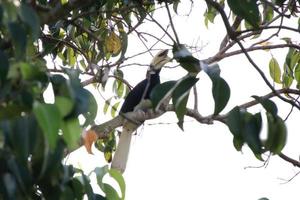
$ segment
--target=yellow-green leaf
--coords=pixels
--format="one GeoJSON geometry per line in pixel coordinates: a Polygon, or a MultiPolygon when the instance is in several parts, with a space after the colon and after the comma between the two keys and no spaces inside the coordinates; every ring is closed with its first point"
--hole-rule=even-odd
{"type": "Polygon", "coordinates": [[[120,38],[118,37],[116,33],[112,32],[107,36],[107,37],[105,41],[105,44],[107,52],[114,54],[120,53],[119,52],[121,49],[121,44],[122,46],[120,38]]]}
{"type": "Polygon", "coordinates": [[[272,58],[269,63],[269,71],[270,75],[274,81],[275,82],[280,84],[281,82],[281,70],[277,61],[275,58],[272,58]]]}
{"type": "Polygon", "coordinates": [[[51,149],[54,149],[59,135],[58,134],[59,129],[61,120],[61,118],[59,110],[56,105],[52,104],[47,104],[35,103],[34,106],[33,111],[40,127],[42,129],[46,139],[51,149]]]}

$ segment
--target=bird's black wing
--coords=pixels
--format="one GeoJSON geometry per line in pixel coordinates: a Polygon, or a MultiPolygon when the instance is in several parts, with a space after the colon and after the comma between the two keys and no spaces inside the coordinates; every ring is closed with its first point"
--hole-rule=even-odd
{"type": "Polygon", "coordinates": [[[138,84],[130,91],[125,99],[125,100],[121,108],[120,112],[122,113],[131,112],[134,110],[135,106],[139,104],[143,96],[145,90],[149,80],[145,79],[138,84]]]}

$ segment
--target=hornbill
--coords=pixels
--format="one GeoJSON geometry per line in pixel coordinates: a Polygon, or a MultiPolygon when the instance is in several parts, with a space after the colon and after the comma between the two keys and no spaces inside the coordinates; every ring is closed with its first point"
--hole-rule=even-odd
{"type": "MultiPolygon", "coordinates": [[[[128,94],[120,110],[121,115],[124,115],[125,113],[135,111],[142,100],[146,100],[150,98],[150,94],[152,89],[158,84],[160,84],[160,78],[159,74],[162,67],[172,59],[168,57],[168,50],[162,50],[153,58],[147,73],[146,78],[135,86],[128,94]]],[[[122,132],[120,136],[116,151],[113,158],[112,162],[111,167],[118,170],[123,173],[125,170],[128,158],[131,140],[132,134],[138,127],[142,122],[138,123],[135,123],[129,120],[126,120],[126,116],[124,121],[122,132]]]]}

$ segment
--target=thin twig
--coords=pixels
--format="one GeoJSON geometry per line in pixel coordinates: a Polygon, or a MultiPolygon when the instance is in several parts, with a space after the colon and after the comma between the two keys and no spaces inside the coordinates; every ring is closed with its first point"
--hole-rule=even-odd
{"type": "MultiPolygon", "coordinates": [[[[177,43],[176,42],[173,38],[162,26],[158,21],[154,19],[154,17],[150,14],[148,12],[148,16],[152,19],[148,21],[154,22],[164,33],[165,31],[166,36],[167,34],[168,36],[172,41],[173,43],[177,43]]],[[[146,19],[147,21],[147,18],[146,19]]]]}
{"type": "Polygon", "coordinates": [[[195,85],[193,86],[194,100],[194,110],[197,110],[198,112],[198,97],[197,86],[195,85]]]}
{"type": "Polygon", "coordinates": [[[296,160],[289,157],[282,153],[278,154],[279,157],[295,166],[296,167],[300,168],[300,162],[296,160]]]}
{"type": "Polygon", "coordinates": [[[168,15],[171,27],[175,36],[175,37],[177,44],[180,44],[179,39],[179,38],[175,29],[175,27],[173,23],[172,17],[171,16],[169,7],[167,2],[165,2],[165,6],[167,10],[168,15]]]}

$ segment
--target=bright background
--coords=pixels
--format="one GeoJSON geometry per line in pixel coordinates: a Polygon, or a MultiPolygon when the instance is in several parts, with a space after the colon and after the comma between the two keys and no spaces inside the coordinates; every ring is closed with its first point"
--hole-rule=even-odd
{"type": "MultiPolygon", "coordinates": [[[[300,199],[299,188],[300,181],[298,177],[287,183],[285,182],[294,176],[299,170],[276,156],[271,157],[268,165],[262,167],[263,163],[256,159],[248,147],[244,147],[242,153],[235,150],[232,143],[233,137],[226,126],[217,122],[212,125],[200,124],[191,118],[185,117],[184,133],[176,125],[177,120],[174,113],[168,113],[159,118],[146,122],[138,131],[132,142],[130,155],[126,171],[124,175],[126,183],[126,200],[180,200],[184,199],[193,200],[203,199],[210,200],[220,199],[241,200],[256,200],[262,197],[266,197],[272,200],[288,199],[293,200],[300,199]]],[[[223,39],[225,32],[224,26],[219,17],[216,18],[215,25],[209,23],[209,29],[205,28],[203,16],[205,6],[203,2],[199,3],[195,1],[192,14],[186,16],[190,8],[190,1],[182,1],[179,7],[179,17],[174,17],[174,21],[181,43],[202,46],[202,51],[195,54],[198,59],[205,59],[215,54],[219,48],[219,43],[223,39]]],[[[265,95],[270,91],[254,69],[248,62],[243,54],[222,60],[219,64],[221,69],[221,75],[228,83],[231,89],[231,98],[224,112],[225,113],[235,106],[252,100],[250,95],[265,95]]],[[[88,173],[96,167],[106,165],[102,154],[96,151],[94,155],[88,155],[83,147],[69,156],[68,161],[88,173]]],[[[202,115],[208,115],[212,113],[214,104],[211,94],[211,84],[207,76],[201,71],[197,85],[199,98],[199,110],[202,115]]],[[[288,142],[283,152],[297,160],[299,156],[299,128],[298,121],[300,117],[299,113],[293,112],[288,120],[288,142]]],[[[250,54],[256,62],[264,71],[269,78],[268,65],[272,53],[282,67],[287,50],[281,49],[269,52],[257,51],[250,54]]],[[[123,69],[125,74],[125,79],[134,85],[143,79],[147,68],[139,66],[130,66],[123,69]]],[[[162,82],[177,79],[185,75],[184,70],[178,68],[172,69],[162,69],[161,76],[162,82]]],[[[127,55],[132,55],[146,49],[136,37],[129,37],[129,47],[127,55]]],[[[99,105],[99,115],[96,122],[102,123],[110,119],[110,115],[102,116],[103,100],[98,91],[93,90],[99,105]]],[[[292,107],[274,99],[278,104],[280,116],[284,119],[292,107]]],[[[145,23],[141,28],[150,33],[157,34],[161,30],[154,24],[145,23]]],[[[168,24],[165,10],[155,12],[154,17],[163,24],[168,24]]],[[[151,60],[151,56],[148,54],[138,58],[135,62],[144,63],[151,60]]],[[[251,112],[260,111],[264,112],[260,105],[250,109],[251,112]]],[[[157,48],[171,48],[162,45],[157,48]]],[[[104,93],[105,98],[109,98],[109,94],[104,93]]],[[[264,132],[266,127],[262,127],[264,132]]]]}

